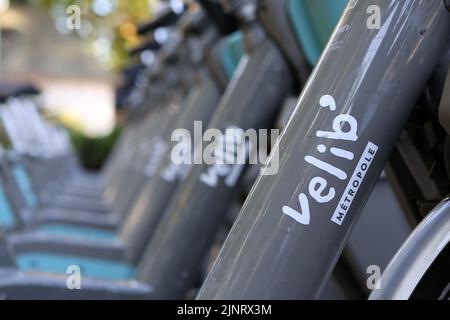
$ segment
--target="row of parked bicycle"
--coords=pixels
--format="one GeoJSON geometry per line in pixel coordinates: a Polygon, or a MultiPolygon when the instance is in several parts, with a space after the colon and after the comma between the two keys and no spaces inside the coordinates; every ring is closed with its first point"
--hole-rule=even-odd
{"type": "Polygon", "coordinates": [[[168,1],[166,12],[138,29],[147,40],[129,53],[134,63],[123,72],[123,85],[118,89],[117,102],[127,115],[125,129],[101,173],[90,173],[79,167],[66,133],[40,116],[33,89],[0,83],[1,121],[11,144],[1,152],[0,174],[0,297],[11,299],[365,299],[448,299],[450,213],[447,197],[450,186],[447,89],[449,14],[441,0],[381,0],[371,1],[321,0],[188,0],[180,11],[179,1],[168,1]],[[280,129],[281,135],[277,141],[253,140],[249,132],[270,132],[263,129],[280,129]],[[251,162],[251,156],[269,145],[272,152],[268,160],[251,162]],[[197,134],[198,125],[212,134],[197,134]],[[379,19],[379,27],[367,26],[374,19],[379,19]],[[208,149],[213,163],[204,160],[208,149]],[[222,137],[229,129],[234,135],[222,137]],[[213,141],[213,149],[203,148],[213,141]]]}

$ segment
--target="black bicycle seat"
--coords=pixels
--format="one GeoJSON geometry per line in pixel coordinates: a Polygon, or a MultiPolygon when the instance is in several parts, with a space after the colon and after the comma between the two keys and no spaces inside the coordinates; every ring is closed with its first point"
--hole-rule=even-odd
{"type": "Polygon", "coordinates": [[[161,44],[159,43],[154,39],[151,40],[146,42],[134,48],[130,49],[129,54],[130,56],[134,56],[139,54],[147,50],[155,51],[160,49],[161,48],[161,44]]]}
{"type": "Polygon", "coordinates": [[[172,10],[169,8],[166,10],[160,15],[155,19],[147,23],[142,24],[138,28],[138,32],[141,36],[149,32],[156,30],[157,28],[171,26],[169,25],[174,25],[178,20],[181,17],[182,13],[176,13],[172,10]]]}

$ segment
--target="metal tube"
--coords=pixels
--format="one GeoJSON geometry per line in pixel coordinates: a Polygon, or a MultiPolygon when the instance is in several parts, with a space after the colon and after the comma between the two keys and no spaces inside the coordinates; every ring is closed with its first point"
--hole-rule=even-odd
{"type": "MultiPolygon", "coordinates": [[[[243,172],[247,166],[240,164],[229,164],[225,173],[217,171],[218,165],[202,163],[193,166],[189,175],[174,195],[156,231],[151,244],[147,249],[141,264],[139,278],[153,286],[156,299],[183,298],[199,271],[200,266],[227,212],[241,187],[242,174],[238,173],[232,181],[233,172],[243,172]]],[[[274,117],[291,87],[292,75],[284,59],[275,44],[268,39],[263,39],[260,43],[254,46],[238,67],[239,75],[227,89],[212,120],[208,127],[224,132],[230,125],[244,130],[269,128],[274,117]]]]}
{"type": "MultiPolygon", "coordinates": [[[[168,148],[151,180],[145,184],[144,188],[135,202],[132,210],[128,215],[120,230],[120,236],[127,244],[126,260],[134,262],[139,260],[160,219],[180,180],[179,169],[175,170],[175,175],[169,178],[166,177],[164,173],[168,168],[171,163],[171,150],[168,148]]],[[[207,123],[217,107],[220,96],[220,92],[215,83],[210,77],[209,72],[205,71],[198,74],[200,77],[195,85],[190,91],[183,108],[183,112],[177,120],[169,126],[169,130],[181,129],[185,129],[190,132],[194,132],[194,122],[199,121],[207,123]]]]}
{"type": "Polygon", "coordinates": [[[198,296],[199,299],[306,299],[317,298],[321,289],[327,281],[344,246],[348,235],[390,154],[394,145],[446,44],[449,32],[449,14],[441,0],[379,0],[370,2],[380,8],[382,23],[381,29],[368,29],[367,22],[369,16],[366,12],[368,4],[364,1],[350,1],[327,47],[301,96],[297,107],[275,151],[280,153],[280,169],[277,175],[260,177],[249,196],[198,296]]]}

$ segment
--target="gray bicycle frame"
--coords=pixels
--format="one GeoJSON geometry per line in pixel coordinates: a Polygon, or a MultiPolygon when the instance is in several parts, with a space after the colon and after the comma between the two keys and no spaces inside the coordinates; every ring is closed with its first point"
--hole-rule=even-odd
{"type": "Polygon", "coordinates": [[[446,45],[449,31],[449,15],[442,1],[420,1],[378,0],[369,4],[379,6],[383,23],[379,30],[368,28],[367,2],[350,1],[333,35],[301,96],[296,109],[274,152],[280,152],[280,170],[276,176],[259,176],[198,296],[199,299],[316,299],[327,281],[344,247],[349,234],[415,104],[446,45]]]}
{"type": "MultiPolygon", "coordinates": [[[[99,254],[104,257],[112,257],[137,264],[152,234],[151,229],[157,223],[158,218],[154,213],[164,213],[157,210],[152,211],[157,205],[164,205],[164,198],[170,197],[176,184],[167,182],[160,178],[161,170],[165,169],[167,161],[163,161],[149,180],[144,183],[143,189],[136,198],[136,205],[132,206],[132,210],[123,217],[123,224],[118,228],[121,241],[119,247],[115,242],[106,247],[96,243],[79,243],[70,239],[62,240],[55,237],[43,237],[38,233],[29,232],[13,236],[8,238],[17,253],[21,253],[39,249],[62,252],[77,252],[91,256],[99,254]],[[105,252],[97,253],[98,246],[105,252]],[[155,200],[147,204],[148,200],[155,200]]],[[[163,130],[158,126],[164,133],[161,138],[167,145],[170,138],[170,132],[175,129],[186,129],[192,131],[194,121],[208,122],[217,106],[220,96],[219,85],[212,79],[209,69],[205,67],[198,67],[195,82],[184,102],[180,112],[173,116],[170,124],[165,121],[163,130]]],[[[170,159],[170,149],[163,154],[162,160],[170,159]]],[[[58,218],[52,215],[52,220],[62,220],[62,216],[58,218]]],[[[82,223],[79,218],[77,222],[82,223]]],[[[104,226],[109,227],[110,223],[104,226]]],[[[89,220],[84,222],[88,224],[89,220]]]]}
{"type": "MultiPolygon", "coordinates": [[[[127,241],[126,259],[135,262],[139,259],[163,213],[164,209],[178,184],[178,178],[171,182],[162,178],[162,173],[167,167],[170,157],[171,150],[168,148],[163,157],[152,179],[144,187],[144,189],[137,199],[139,206],[134,206],[133,211],[128,214],[133,218],[126,219],[125,223],[120,230],[120,237],[127,241]]],[[[186,100],[186,110],[181,116],[179,120],[171,126],[171,130],[180,129],[185,129],[193,133],[194,127],[194,121],[208,122],[217,106],[220,96],[219,90],[207,71],[203,69],[198,82],[194,86],[186,100]]]]}
{"type": "MultiPolygon", "coordinates": [[[[142,261],[146,266],[137,278],[151,285],[154,289],[155,299],[183,298],[198,274],[200,266],[230,206],[240,189],[244,170],[249,166],[242,165],[241,174],[234,183],[229,183],[228,175],[217,174],[217,184],[213,186],[203,181],[201,177],[208,173],[214,172],[215,165],[203,163],[193,165],[188,177],[180,186],[167,208],[142,261]]],[[[277,46],[266,36],[262,28],[255,20],[244,28],[246,40],[251,38],[254,42],[247,42],[247,55],[242,59],[238,69],[238,76],[230,83],[208,128],[213,128],[225,132],[227,127],[234,126],[244,130],[269,128],[285,97],[291,89],[292,75],[288,66],[277,46]]],[[[231,172],[242,164],[227,165],[231,172]]]]}

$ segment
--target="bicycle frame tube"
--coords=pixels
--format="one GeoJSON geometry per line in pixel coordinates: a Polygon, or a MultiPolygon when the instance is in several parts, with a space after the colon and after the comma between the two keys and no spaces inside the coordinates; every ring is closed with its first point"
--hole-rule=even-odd
{"type": "MultiPolygon", "coordinates": [[[[122,239],[126,239],[128,245],[127,256],[127,260],[135,262],[139,259],[150,238],[153,236],[153,232],[164,213],[164,209],[171,198],[180,180],[179,174],[180,168],[177,169],[174,176],[166,177],[165,172],[169,170],[174,171],[169,166],[171,162],[171,148],[169,147],[164,153],[155,173],[150,181],[146,183],[142,192],[137,199],[138,205],[133,207],[120,231],[122,239]]],[[[220,96],[220,92],[215,83],[208,72],[204,69],[199,75],[198,83],[191,90],[186,99],[182,114],[173,123],[168,126],[169,131],[163,141],[169,141],[169,136],[174,129],[184,129],[190,132],[194,131],[194,121],[208,122],[216,109],[220,96]]],[[[169,142],[168,146],[173,145],[169,142]]]]}
{"type": "Polygon", "coordinates": [[[346,239],[389,156],[394,145],[446,44],[449,30],[449,15],[442,1],[419,0],[415,1],[379,0],[370,3],[379,6],[383,23],[379,30],[367,28],[367,3],[363,1],[350,1],[327,47],[301,96],[297,107],[275,150],[280,153],[280,169],[277,175],[259,177],[247,200],[199,294],[198,299],[272,299],[317,298],[345,245],[346,239]]]}
{"type": "MultiPolygon", "coordinates": [[[[183,298],[198,272],[199,267],[237,193],[242,186],[243,171],[250,166],[237,164],[227,166],[230,170],[224,175],[218,173],[215,185],[201,178],[209,172],[214,172],[216,166],[203,163],[193,167],[187,178],[179,188],[168,206],[164,217],[157,228],[153,239],[144,256],[142,271],[138,276],[154,288],[156,299],[183,298]],[[243,168],[238,174],[235,182],[229,183],[229,177],[236,168],[243,168]]],[[[228,87],[208,127],[225,131],[226,127],[232,125],[245,130],[251,128],[260,129],[270,127],[270,123],[282,103],[282,99],[288,94],[292,80],[288,67],[281,54],[273,42],[265,38],[251,49],[241,61],[238,68],[239,74],[228,87]]]]}

